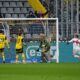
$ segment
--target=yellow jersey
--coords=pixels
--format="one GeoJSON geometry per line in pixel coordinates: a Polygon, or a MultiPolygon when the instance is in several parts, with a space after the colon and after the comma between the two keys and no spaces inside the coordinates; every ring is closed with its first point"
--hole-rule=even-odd
{"type": "Polygon", "coordinates": [[[20,49],[23,48],[23,37],[22,36],[18,36],[16,43],[16,49],[20,49]]]}
{"type": "Polygon", "coordinates": [[[0,34],[0,49],[5,48],[6,36],[4,34],[0,34]]]}

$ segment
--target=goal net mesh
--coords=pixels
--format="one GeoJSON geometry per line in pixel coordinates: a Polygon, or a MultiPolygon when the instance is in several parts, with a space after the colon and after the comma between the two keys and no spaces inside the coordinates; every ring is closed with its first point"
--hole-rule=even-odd
{"type": "MultiPolygon", "coordinates": [[[[0,19],[0,30],[3,30],[5,35],[6,35],[8,40],[9,40],[10,43],[15,43],[18,35],[19,30],[20,31],[22,31],[24,39],[25,44],[26,42],[27,47],[23,50],[25,50],[25,54],[26,60],[31,57],[36,56],[36,55],[35,56],[36,52],[37,51],[31,50],[30,51],[26,48],[30,48],[28,46],[31,45],[36,46],[39,42],[41,38],[41,36],[39,35],[44,34],[45,36],[46,41],[50,44],[50,49],[48,53],[50,57],[50,60],[53,61],[59,62],[59,51],[58,36],[58,19],[56,18],[46,18],[42,19],[41,17],[41,19],[37,18],[33,19],[33,18],[26,19],[28,18],[24,19],[24,18],[22,19],[0,19]]],[[[11,57],[12,59],[16,59],[15,58],[14,52],[15,54],[14,50],[12,53],[11,51],[8,55],[6,52],[6,57],[9,57],[7,58],[11,57]]],[[[37,56],[41,57],[40,56],[40,52],[38,55],[37,53],[37,56]]]]}

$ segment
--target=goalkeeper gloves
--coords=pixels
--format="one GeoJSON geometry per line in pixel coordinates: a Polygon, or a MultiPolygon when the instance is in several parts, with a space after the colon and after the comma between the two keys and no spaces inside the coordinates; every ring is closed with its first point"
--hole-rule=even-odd
{"type": "Polygon", "coordinates": [[[39,52],[39,48],[35,51],[39,52]]]}

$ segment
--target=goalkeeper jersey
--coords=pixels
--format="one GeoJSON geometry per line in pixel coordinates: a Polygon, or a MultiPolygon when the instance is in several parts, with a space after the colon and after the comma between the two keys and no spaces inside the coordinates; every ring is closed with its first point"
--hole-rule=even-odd
{"type": "Polygon", "coordinates": [[[18,36],[16,43],[16,49],[20,49],[23,48],[23,37],[22,36],[18,36]]]}
{"type": "Polygon", "coordinates": [[[45,52],[49,51],[50,47],[50,44],[46,41],[48,40],[44,40],[40,42],[40,48],[42,48],[42,50],[46,51],[45,52]]]}

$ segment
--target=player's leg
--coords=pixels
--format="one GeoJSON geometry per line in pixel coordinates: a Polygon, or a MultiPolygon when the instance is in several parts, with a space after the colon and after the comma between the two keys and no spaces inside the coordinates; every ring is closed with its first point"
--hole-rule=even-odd
{"type": "Polygon", "coordinates": [[[47,53],[46,52],[42,52],[42,57],[41,55],[42,62],[48,62],[48,59],[46,55],[47,53]]]}
{"type": "Polygon", "coordinates": [[[46,54],[47,61],[48,63],[52,61],[51,60],[50,52],[49,50],[46,54]]]}
{"type": "Polygon", "coordinates": [[[25,56],[23,52],[22,55],[22,62],[25,63],[25,56]]]}
{"type": "Polygon", "coordinates": [[[80,48],[78,46],[77,51],[75,56],[79,59],[80,59],[80,48]]]}
{"type": "Polygon", "coordinates": [[[4,49],[0,49],[0,50],[2,54],[2,58],[4,64],[5,62],[5,58],[4,49]]]}
{"type": "Polygon", "coordinates": [[[23,48],[21,49],[22,57],[22,63],[25,63],[25,54],[24,56],[23,48]]]}
{"type": "Polygon", "coordinates": [[[16,50],[16,63],[18,63],[19,54],[19,50],[17,48],[16,50]]]}
{"type": "Polygon", "coordinates": [[[78,54],[80,50],[78,48],[73,50],[73,55],[75,58],[79,58],[80,56],[78,54]]]}
{"type": "Polygon", "coordinates": [[[73,57],[75,55],[77,51],[74,49],[73,50],[73,57]]]}
{"type": "Polygon", "coordinates": [[[42,62],[46,62],[47,61],[44,56],[45,56],[42,52],[41,58],[42,62]]]}

